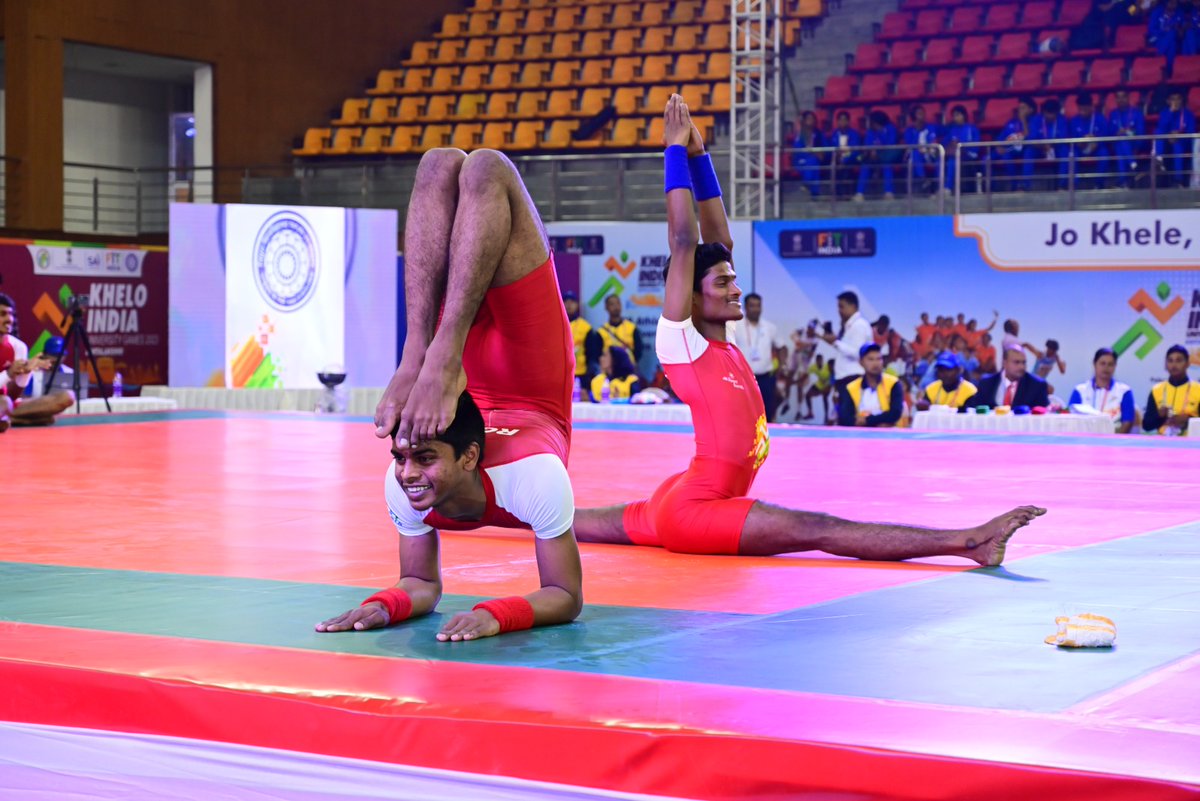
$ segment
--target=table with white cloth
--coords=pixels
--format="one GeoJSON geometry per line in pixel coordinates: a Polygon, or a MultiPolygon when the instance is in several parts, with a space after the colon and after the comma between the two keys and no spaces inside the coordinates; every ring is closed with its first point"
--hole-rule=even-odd
{"type": "Polygon", "coordinates": [[[913,430],[1017,432],[1113,434],[1115,430],[1113,421],[1110,417],[1074,414],[1016,415],[942,413],[918,410],[913,417],[913,430]]]}
{"type": "Polygon", "coordinates": [[[663,404],[597,403],[577,402],[572,405],[573,422],[691,423],[692,419],[689,407],[684,404],[663,404]]]}
{"type": "Polygon", "coordinates": [[[1189,422],[1188,429],[1188,437],[1200,437],[1200,417],[1196,418],[1192,418],[1189,422]]]}

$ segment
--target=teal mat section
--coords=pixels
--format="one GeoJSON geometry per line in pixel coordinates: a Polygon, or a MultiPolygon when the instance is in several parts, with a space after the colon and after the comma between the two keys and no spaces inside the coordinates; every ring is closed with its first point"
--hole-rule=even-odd
{"type": "Polygon", "coordinates": [[[447,617],[478,602],[476,597],[447,596],[436,615],[383,631],[317,634],[312,625],[358,604],[366,592],[360,588],[256,580],[0,563],[0,620],[345,653],[446,660],[954,705],[1048,712],[1057,711],[1197,652],[1200,647],[1200,523],[1018,561],[1011,568],[968,571],[770,615],[744,615],[590,605],[577,623],[462,644],[437,643],[433,635],[447,617]],[[1087,611],[1111,616],[1118,625],[1118,647],[1099,651],[1066,651],[1043,644],[1056,615],[1087,611]]]}

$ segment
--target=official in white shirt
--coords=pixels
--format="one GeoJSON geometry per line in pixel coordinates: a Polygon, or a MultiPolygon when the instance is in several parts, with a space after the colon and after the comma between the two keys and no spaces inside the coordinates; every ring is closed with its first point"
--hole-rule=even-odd
{"type": "Polygon", "coordinates": [[[762,308],[762,297],[756,293],[749,293],[743,300],[744,318],[736,322],[734,333],[735,344],[746,358],[756,378],[764,404],[768,422],[773,422],[778,404],[776,374],[782,358],[781,352],[786,345],[779,339],[775,324],[761,318],[762,308]]]}
{"type": "Polygon", "coordinates": [[[837,296],[839,317],[843,323],[837,336],[830,331],[823,335],[824,341],[833,346],[838,352],[834,362],[835,389],[840,393],[848,382],[863,374],[864,370],[860,362],[860,350],[866,344],[873,341],[871,326],[859,311],[859,299],[856,293],[846,290],[837,296]]]}

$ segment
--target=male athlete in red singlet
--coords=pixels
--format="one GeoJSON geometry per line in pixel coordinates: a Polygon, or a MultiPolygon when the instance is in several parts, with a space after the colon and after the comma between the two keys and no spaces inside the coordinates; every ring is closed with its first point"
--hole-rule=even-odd
{"type": "Polygon", "coordinates": [[[572,621],[583,607],[580,560],[573,532],[574,499],[566,468],[571,438],[571,395],[575,369],[573,340],[543,225],[512,163],[498,151],[439,149],[426,153],[417,171],[405,232],[405,286],[408,331],[400,364],[376,411],[377,436],[391,439],[393,461],[385,475],[384,492],[389,514],[400,534],[401,577],[398,584],[373,595],[360,606],[316,626],[318,631],[364,630],[384,626],[433,611],[441,596],[438,530],[462,531],[488,526],[533,530],[541,587],[531,594],[488,601],[453,617],[436,636],[443,641],[467,641],[515,630],[572,621]]]}
{"type": "Polygon", "coordinates": [[[887,524],[866,524],[770,505],[746,496],[770,449],[764,406],[748,361],[730,341],[729,324],[742,318],[741,293],[731,261],[732,242],[716,176],[683,100],[677,95],[670,99],[665,112],[665,181],[671,253],[663,309],[655,346],[673,389],[691,409],[697,450],[688,470],[665,481],[649,500],[611,508],[576,510],[575,531],[581,541],[652,545],[684,553],[765,555],[810,550],[873,560],[897,560],[936,555],[959,555],[985,565],[1000,564],[1010,535],[1046,511],[1034,506],[1019,507],[972,530],[942,531],[887,524]],[[698,233],[695,200],[699,201],[700,228],[698,233]]]}

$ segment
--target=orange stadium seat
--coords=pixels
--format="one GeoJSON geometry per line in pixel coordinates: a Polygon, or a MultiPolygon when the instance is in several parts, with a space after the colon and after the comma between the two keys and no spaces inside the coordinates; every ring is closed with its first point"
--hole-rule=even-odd
{"type": "Polygon", "coordinates": [[[447,125],[427,125],[422,129],[419,147],[422,151],[442,147],[449,146],[451,134],[451,126],[447,125]]]}
{"type": "Polygon", "coordinates": [[[578,6],[560,5],[554,10],[552,29],[556,31],[571,31],[576,28],[581,15],[578,6]]]}
{"type": "Polygon", "coordinates": [[[640,6],[635,3],[622,2],[618,3],[611,7],[611,11],[609,17],[608,26],[617,29],[631,27],[639,24],[639,17],[638,13],[640,6]]]}
{"type": "Polygon", "coordinates": [[[414,126],[396,126],[393,130],[389,141],[384,144],[382,152],[386,154],[405,154],[415,152],[419,145],[421,128],[414,126]]]}
{"type": "Polygon", "coordinates": [[[366,128],[361,139],[352,151],[357,154],[368,155],[375,155],[383,152],[383,147],[391,140],[392,130],[391,126],[372,126],[366,128]]]}
{"type": "Polygon", "coordinates": [[[467,36],[481,36],[486,35],[491,31],[494,18],[494,14],[489,12],[474,12],[469,15],[467,26],[467,36]]]}
{"type": "Polygon", "coordinates": [[[465,51],[462,56],[462,60],[466,62],[483,62],[491,60],[495,45],[495,40],[490,37],[477,37],[467,41],[465,51]]]}
{"type": "Polygon", "coordinates": [[[697,20],[707,23],[717,23],[725,21],[729,19],[730,5],[726,0],[706,0],[703,8],[697,20]]]}
{"type": "Polygon", "coordinates": [[[643,121],[638,118],[624,117],[616,120],[606,144],[615,147],[634,147],[640,142],[642,135],[643,121]]]}
{"type": "Polygon", "coordinates": [[[372,88],[368,89],[367,93],[371,95],[381,95],[392,94],[397,92],[401,83],[407,78],[407,73],[412,71],[400,70],[382,70],[377,74],[376,85],[372,88]]]}
{"type": "Polygon", "coordinates": [[[542,34],[526,37],[516,37],[519,41],[517,52],[518,57],[522,59],[538,59],[549,55],[555,39],[557,35],[547,34],[542,34]]]}
{"type": "Polygon", "coordinates": [[[323,153],[331,142],[332,132],[331,128],[309,128],[306,132],[302,146],[292,150],[293,154],[299,156],[315,156],[323,153]]]}
{"type": "Polygon", "coordinates": [[[407,66],[418,66],[431,63],[435,59],[439,44],[438,42],[426,41],[418,41],[412,46],[412,50],[409,58],[405,59],[403,63],[407,66]]]}
{"type": "Polygon", "coordinates": [[[455,40],[448,39],[440,41],[436,55],[433,60],[436,64],[455,64],[463,60],[464,52],[466,48],[466,40],[455,40]]]}
{"type": "Polygon", "coordinates": [[[475,149],[479,146],[482,140],[483,125],[478,123],[459,123],[454,127],[450,142],[451,146],[468,151],[475,149]]]}
{"type": "Polygon", "coordinates": [[[581,86],[592,87],[605,83],[608,74],[612,67],[612,61],[609,59],[591,59],[584,61],[579,80],[581,86]]]}
{"type": "Polygon", "coordinates": [[[481,117],[486,106],[488,93],[463,93],[458,96],[455,112],[455,118],[463,120],[473,120],[481,117]]]}
{"type": "MultiPolygon", "coordinates": [[[[492,57],[495,61],[502,62],[511,62],[521,57],[523,42],[523,38],[519,36],[503,36],[496,39],[493,46],[492,57]]],[[[530,39],[535,38],[530,35],[530,39]]]]}
{"type": "Polygon", "coordinates": [[[643,104],[642,99],[645,91],[640,87],[621,87],[615,90],[612,100],[612,104],[620,116],[630,116],[637,113],[643,104]]]}
{"type": "Polygon", "coordinates": [[[516,103],[516,116],[523,119],[543,117],[547,102],[548,92],[541,90],[523,91],[519,96],[516,103]]]}
{"type": "Polygon", "coordinates": [[[574,89],[557,89],[549,93],[546,108],[546,114],[550,117],[562,117],[571,116],[576,113],[576,105],[578,98],[578,91],[574,89]]]}
{"type": "MultiPolygon", "coordinates": [[[[665,123],[661,114],[658,116],[654,117],[649,120],[649,124],[644,127],[640,143],[642,146],[661,147],[663,143],[665,123]]],[[[693,118],[693,121],[701,131],[701,136],[705,135],[699,118],[693,118]]]]}
{"type": "Polygon", "coordinates": [[[379,97],[371,100],[367,115],[367,119],[374,124],[381,124],[390,123],[394,117],[399,100],[399,98],[393,97],[379,97]]]}
{"type": "Polygon", "coordinates": [[[548,86],[558,88],[572,86],[577,83],[577,77],[581,69],[581,62],[574,60],[560,61],[554,62],[551,74],[547,82],[548,86]]]}
{"type": "Polygon", "coordinates": [[[725,80],[729,79],[731,72],[731,54],[728,52],[715,52],[710,55],[706,63],[705,71],[698,77],[700,77],[710,80],[725,80]]]}
{"type": "Polygon", "coordinates": [[[488,75],[485,87],[490,90],[507,89],[516,86],[521,68],[519,64],[499,64],[494,67],[488,75]]]}
{"type": "Polygon", "coordinates": [[[667,80],[669,76],[673,77],[673,67],[674,57],[667,55],[650,55],[643,60],[641,66],[641,81],[645,83],[657,83],[667,80]]]}
{"type": "Polygon", "coordinates": [[[726,25],[712,25],[705,28],[699,29],[704,31],[703,45],[703,49],[712,50],[728,51],[731,46],[731,34],[730,27],[726,25]]]}
{"type": "Polygon", "coordinates": [[[511,118],[515,110],[518,97],[516,93],[508,92],[493,92],[489,95],[484,118],[491,120],[502,120],[511,118]]]}
{"type": "Polygon", "coordinates": [[[456,104],[456,96],[444,94],[430,97],[423,116],[424,120],[431,122],[445,122],[454,116],[456,104]]]}
{"type": "Polygon", "coordinates": [[[335,130],[332,143],[325,151],[327,154],[340,155],[350,154],[358,145],[362,138],[362,129],[358,127],[343,127],[335,130]]]}
{"type": "Polygon", "coordinates": [[[615,84],[626,84],[635,82],[640,72],[642,58],[635,56],[625,56],[614,59],[609,81],[615,84]]]}
{"type": "Polygon", "coordinates": [[[445,38],[461,38],[465,36],[467,32],[467,26],[468,14],[448,14],[443,19],[442,26],[438,37],[445,38]]]}
{"type": "Polygon", "coordinates": [[[579,126],[579,120],[556,120],[551,123],[544,135],[544,142],[547,147],[560,149],[571,146],[571,135],[579,126]]]}
{"type": "Polygon", "coordinates": [[[336,125],[348,125],[357,124],[361,122],[365,119],[369,100],[363,99],[348,99],[343,102],[341,114],[338,118],[331,121],[336,125]]]}
{"type": "Polygon", "coordinates": [[[426,104],[429,98],[420,94],[401,97],[392,120],[401,123],[411,123],[424,116],[426,104]]]}
{"type": "Polygon", "coordinates": [[[580,99],[578,112],[583,115],[592,116],[599,113],[608,106],[612,95],[612,90],[604,88],[593,88],[583,89],[580,99]]]}
{"type": "Polygon", "coordinates": [[[667,21],[674,25],[683,25],[690,24],[696,21],[700,13],[700,3],[696,0],[677,0],[672,7],[667,21]]]}
{"type": "Polygon", "coordinates": [[[524,11],[514,10],[506,10],[498,13],[492,32],[496,35],[513,35],[524,32],[526,29],[524,25],[526,14],[524,11]]]}
{"type": "MultiPolygon", "coordinates": [[[[687,84],[680,87],[679,93],[689,108],[690,112],[694,113],[697,111],[706,109],[708,105],[708,99],[710,92],[710,88],[708,84],[687,84]]],[[[663,104],[665,107],[665,99],[663,104]]]]}
{"type": "Polygon", "coordinates": [[[670,3],[666,2],[647,2],[642,5],[640,14],[637,19],[639,23],[645,26],[654,26],[666,23],[670,7],[670,3]]]}
{"type": "Polygon", "coordinates": [[[532,150],[538,147],[544,133],[544,123],[539,121],[518,121],[515,127],[510,148],[516,150],[532,150]]]}
{"type": "Polygon", "coordinates": [[[705,67],[706,55],[699,53],[694,53],[690,54],[680,54],[677,58],[675,68],[676,77],[682,80],[687,81],[700,79],[703,75],[705,67]]]}
{"type": "Polygon", "coordinates": [[[575,55],[579,52],[580,36],[579,32],[561,32],[555,34],[553,38],[550,54],[556,58],[567,58],[575,55]]]}
{"type": "Polygon", "coordinates": [[[583,14],[578,26],[581,30],[588,31],[596,30],[608,27],[612,7],[605,5],[592,4],[585,7],[583,14]]]}
{"type": "Polygon", "coordinates": [[[457,66],[444,66],[435,69],[430,84],[430,90],[436,92],[442,92],[451,91],[457,87],[461,68],[457,66]]]}
{"type": "Polygon", "coordinates": [[[661,114],[672,94],[675,93],[678,87],[672,86],[657,85],[652,87],[642,96],[641,103],[641,112],[645,114],[661,114]]]}
{"type": "Polygon", "coordinates": [[[547,80],[550,68],[550,64],[543,62],[531,62],[524,65],[521,71],[517,84],[518,87],[531,89],[544,85],[547,80]]]}
{"type": "Polygon", "coordinates": [[[595,30],[584,33],[579,48],[580,54],[586,56],[603,56],[611,52],[611,44],[614,37],[612,31],[600,30],[595,30]]]}
{"type": "Polygon", "coordinates": [[[608,52],[612,55],[616,56],[629,55],[640,52],[642,47],[643,28],[627,28],[615,32],[612,37],[608,52]]]}
{"type": "Polygon", "coordinates": [[[731,106],[731,87],[728,81],[724,81],[713,84],[712,94],[710,100],[710,110],[715,111],[726,112],[730,110],[731,106]]]}
{"type": "Polygon", "coordinates": [[[466,90],[476,90],[483,89],[486,85],[489,71],[491,70],[491,66],[484,64],[475,64],[464,67],[461,78],[460,87],[466,90]]]}
{"type": "Polygon", "coordinates": [[[482,147],[501,150],[507,148],[511,142],[514,126],[513,122],[490,122],[484,126],[481,143],[482,147]]]}
{"type": "Polygon", "coordinates": [[[546,8],[528,9],[522,29],[525,34],[541,33],[550,29],[552,14],[551,10],[546,8]]]}

